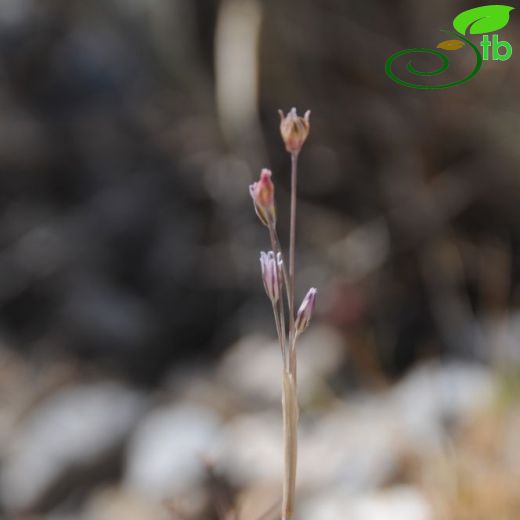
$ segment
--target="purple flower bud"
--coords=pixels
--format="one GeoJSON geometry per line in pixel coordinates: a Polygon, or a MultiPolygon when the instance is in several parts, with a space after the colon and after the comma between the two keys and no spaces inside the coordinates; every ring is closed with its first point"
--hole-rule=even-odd
{"type": "Polygon", "coordinates": [[[295,323],[295,329],[297,335],[301,334],[308,326],[316,303],[317,293],[317,288],[311,288],[307,293],[298,311],[295,323]]]}
{"type": "Polygon", "coordinates": [[[257,215],[263,224],[267,226],[276,224],[276,216],[274,198],[274,186],[271,180],[272,172],[267,169],[263,169],[261,172],[259,181],[249,186],[250,195],[251,195],[257,215]]]}
{"type": "Polygon", "coordinates": [[[270,251],[267,253],[261,251],[260,260],[263,282],[267,295],[274,304],[279,300],[281,276],[280,278],[281,260],[280,254],[275,257],[274,251],[270,251]]]}

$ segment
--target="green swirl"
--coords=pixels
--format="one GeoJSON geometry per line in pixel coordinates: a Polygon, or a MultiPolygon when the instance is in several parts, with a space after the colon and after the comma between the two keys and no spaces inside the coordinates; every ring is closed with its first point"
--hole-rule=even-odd
{"type": "Polygon", "coordinates": [[[412,61],[407,62],[407,70],[412,74],[418,76],[436,76],[441,74],[449,68],[449,61],[446,55],[434,49],[426,48],[420,48],[406,49],[395,53],[388,58],[385,64],[385,71],[388,77],[393,81],[403,86],[418,89],[426,89],[435,90],[444,89],[460,85],[472,79],[479,71],[482,65],[483,58],[478,48],[469,40],[457,33],[451,31],[443,30],[443,32],[453,35],[467,44],[473,49],[476,57],[476,64],[472,71],[463,79],[445,84],[437,85],[425,85],[415,84],[401,79],[393,72],[392,67],[395,60],[401,56],[408,54],[417,53],[431,54],[437,57],[441,60],[441,64],[437,69],[428,72],[420,71],[413,66],[412,61]]]}

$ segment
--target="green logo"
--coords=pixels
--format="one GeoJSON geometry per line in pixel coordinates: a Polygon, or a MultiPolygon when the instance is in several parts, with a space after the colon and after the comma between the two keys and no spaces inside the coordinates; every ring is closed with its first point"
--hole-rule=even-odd
{"type": "Polygon", "coordinates": [[[505,27],[509,23],[510,12],[515,8],[504,5],[488,5],[467,10],[456,16],[453,22],[453,26],[456,31],[441,30],[455,38],[442,41],[436,46],[443,51],[454,51],[467,47],[471,50],[475,58],[475,65],[469,74],[463,79],[444,84],[434,85],[417,84],[400,78],[393,71],[394,62],[400,57],[410,54],[431,54],[440,60],[440,66],[433,71],[423,71],[416,69],[411,60],[406,65],[406,70],[412,75],[422,77],[433,77],[441,74],[449,68],[449,58],[439,50],[428,48],[415,48],[402,50],[391,55],[385,63],[385,72],[390,79],[400,85],[411,88],[427,90],[438,90],[453,87],[467,82],[479,72],[483,62],[489,60],[491,54],[493,61],[507,61],[512,55],[512,45],[506,41],[500,41],[497,34],[493,34],[490,40],[488,33],[493,33],[505,27]],[[483,35],[482,40],[479,44],[482,48],[482,54],[476,45],[469,39],[469,35],[483,35]]]}

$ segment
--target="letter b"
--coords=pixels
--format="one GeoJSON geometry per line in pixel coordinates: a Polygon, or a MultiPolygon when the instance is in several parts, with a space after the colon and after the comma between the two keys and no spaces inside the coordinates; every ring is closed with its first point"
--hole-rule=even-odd
{"type": "Polygon", "coordinates": [[[498,41],[498,34],[493,34],[492,41],[492,56],[493,60],[505,61],[509,59],[512,55],[512,47],[510,43],[506,41],[498,41]],[[500,54],[499,50],[500,48],[504,48],[505,52],[500,54]]]}

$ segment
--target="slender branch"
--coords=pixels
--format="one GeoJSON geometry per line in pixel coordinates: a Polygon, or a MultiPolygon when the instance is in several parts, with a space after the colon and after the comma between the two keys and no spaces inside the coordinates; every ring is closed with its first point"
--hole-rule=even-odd
{"type": "MultiPolygon", "coordinates": [[[[283,301],[283,296],[280,296],[279,302],[277,306],[277,309],[279,313],[279,317],[280,329],[279,338],[282,350],[282,354],[284,359],[284,367],[288,368],[290,352],[287,347],[287,343],[284,306],[283,301]]],[[[279,253],[282,259],[282,267],[283,279],[281,280],[281,284],[285,289],[286,294],[288,295],[286,270],[282,252],[281,253],[281,248],[274,225],[271,224],[268,226],[272,249],[276,259],[279,253]]]]}
{"type": "Polygon", "coordinates": [[[282,520],[289,520],[293,518],[294,510],[296,482],[297,458],[297,439],[298,417],[298,409],[295,380],[290,372],[283,371],[283,388],[282,407],[283,411],[285,474],[284,475],[282,508],[282,520]]]}
{"type": "Polygon", "coordinates": [[[285,370],[289,368],[290,356],[290,351],[287,347],[286,327],[284,306],[283,302],[283,298],[280,297],[278,304],[279,305],[280,327],[281,331],[283,331],[283,346],[284,366],[285,370]]]}
{"type": "Polygon", "coordinates": [[[288,359],[285,339],[285,318],[282,319],[283,313],[283,302],[281,306],[282,308],[281,312],[279,309],[279,304],[272,303],[274,318],[280,346],[283,360],[284,369],[287,369],[288,363],[288,359]],[[281,322],[281,321],[283,321],[283,327],[281,322]]]}
{"type": "Polygon", "coordinates": [[[282,520],[288,520],[293,518],[295,496],[297,457],[297,437],[298,409],[296,389],[296,377],[297,373],[295,343],[296,338],[294,297],[295,293],[295,253],[296,231],[296,207],[297,185],[297,168],[298,152],[291,152],[291,194],[289,264],[288,283],[286,279],[288,291],[289,325],[288,369],[283,376],[283,395],[282,404],[284,425],[285,476],[283,490],[282,520]]]}
{"type": "Polygon", "coordinates": [[[294,349],[296,337],[294,324],[295,320],[295,309],[294,305],[295,287],[295,253],[296,231],[296,212],[297,190],[297,180],[298,152],[291,152],[291,198],[290,221],[290,235],[289,258],[289,298],[290,302],[289,307],[290,308],[289,343],[290,370],[293,375],[296,385],[296,357],[294,353],[294,349]]]}
{"type": "Polygon", "coordinates": [[[274,229],[270,229],[270,234],[272,246],[275,253],[280,253],[282,257],[283,262],[282,267],[283,279],[287,301],[287,305],[290,313],[291,311],[291,307],[289,287],[289,276],[287,270],[286,264],[283,255],[279,238],[276,229],[272,228],[274,229]]]}

